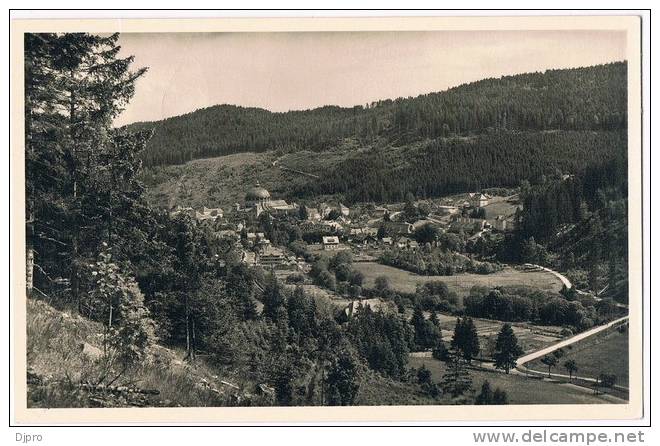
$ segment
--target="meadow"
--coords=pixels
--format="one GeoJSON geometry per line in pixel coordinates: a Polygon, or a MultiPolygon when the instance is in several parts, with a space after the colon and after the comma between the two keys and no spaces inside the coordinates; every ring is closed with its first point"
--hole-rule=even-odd
{"type": "Polygon", "coordinates": [[[509,218],[512,217],[520,206],[511,202],[507,201],[505,197],[493,197],[489,200],[489,204],[484,207],[486,214],[486,218],[493,219],[498,216],[502,215],[509,218]]]}
{"type": "Polygon", "coordinates": [[[562,285],[561,281],[551,273],[544,271],[523,271],[508,267],[498,272],[491,274],[484,274],[464,273],[451,276],[423,276],[397,268],[373,262],[360,262],[353,265],[354,269],[358,270],[365,275],[365,287],[373,287],[375,278],[379,276],[385,276],[389,278],[392,288],[401,292],[414,293],[417,285],[431,281],[442,281],[461,298],[469,294],[472,287],[476,285],[489,287],[517,285],[525,285],[547,291],[560,292],[562,285]]]}

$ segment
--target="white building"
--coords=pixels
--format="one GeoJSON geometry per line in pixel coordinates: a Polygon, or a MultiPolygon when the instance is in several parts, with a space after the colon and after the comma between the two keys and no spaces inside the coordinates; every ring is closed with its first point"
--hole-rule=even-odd
{"type": "Polygon", "coordinates": [[[323,249],[326,250],[335,250],[339,248],[339,238],[336,236],[324,236],[322,237],[323,243],[323,249]]]}
{"type": "Polygon", "coordinates": [[[469,202],[470,206],[475,207],[482,207],[487,206],[489,202],[487,196],[481,193],[470,193],[469,196],[469,202]]]}

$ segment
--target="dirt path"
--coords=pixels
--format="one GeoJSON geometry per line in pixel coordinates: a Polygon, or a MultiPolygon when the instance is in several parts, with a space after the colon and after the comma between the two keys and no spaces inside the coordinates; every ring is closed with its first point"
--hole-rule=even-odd
{"type": "Polygon", "coordinates": [[[565,285],[567,289],[573,288],[572,284],[568,278],[562,274],[558,272],[543,266],[534,264],[529,264],[532,266],[541,269],[554,275],[565,285]]]}

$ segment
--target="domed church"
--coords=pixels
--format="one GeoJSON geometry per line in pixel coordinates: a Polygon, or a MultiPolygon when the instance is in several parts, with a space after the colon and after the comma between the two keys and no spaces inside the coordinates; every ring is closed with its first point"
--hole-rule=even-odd
{"type": "Polygon", "coordinates": [[[264,211],[268,211],[272,213],[283,214],[294,213],[298,211],[298,207],[296,203],[289,204],[284,200],[279,199],[273,200],[270,193],[257,182],[254,187],[250,188],[246,193],[245,200],[246,211],[253,211],[257,217],[264,211]]]}
{"type": "Polygon", "coordinates": [[[256,207],[258,204],[262,207],[267,207],[270,203],[271,199],[271,195],[265,188],[261,187],[258,180],[254,187],[253,187],[247,191],[245,199],[245,203],[247,207],[256,207]]]}

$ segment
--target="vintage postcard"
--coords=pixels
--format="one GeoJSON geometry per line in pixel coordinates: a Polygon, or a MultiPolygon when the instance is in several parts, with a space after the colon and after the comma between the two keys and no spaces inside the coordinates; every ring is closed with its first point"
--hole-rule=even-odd
{"type": "Polygon", "coordinates": [[[12,256],[13,412],[18,423],[173,423],[557,420],[634,419],[643,415],[643,346],[640,17],[596,16],[126,20],[12,20],[12,256]]]}

